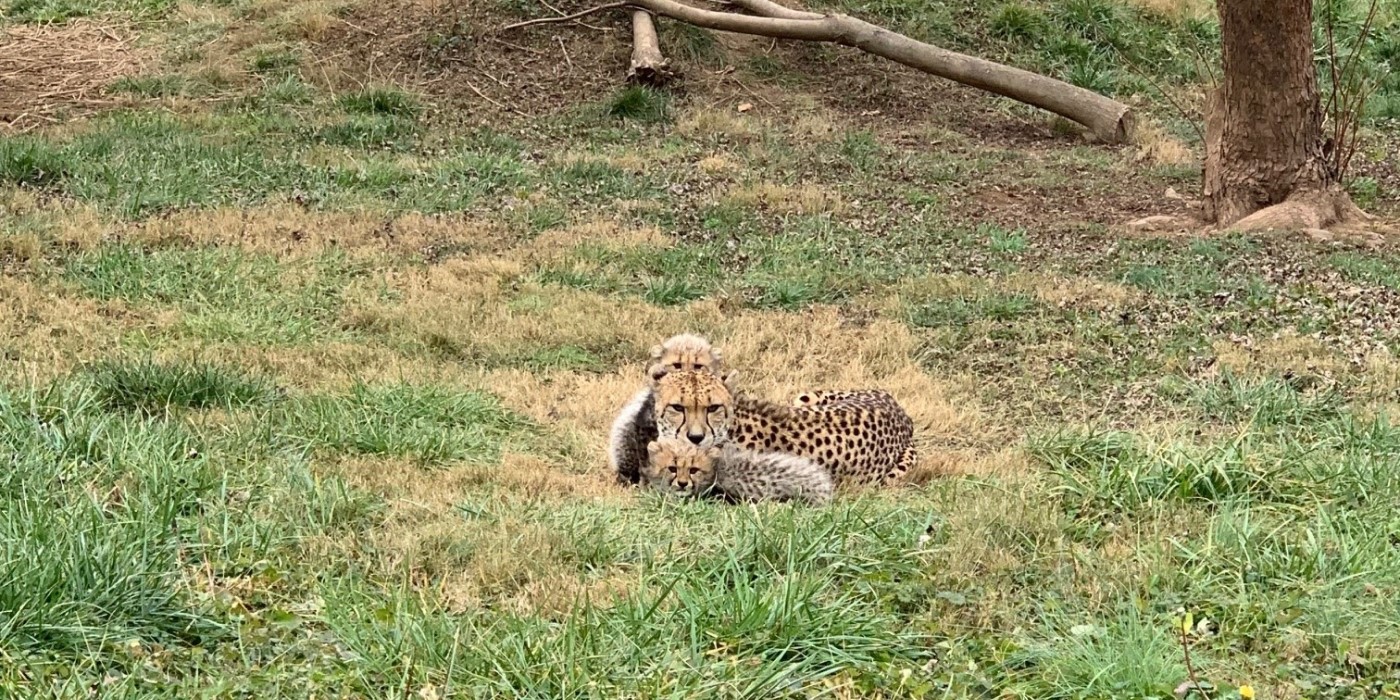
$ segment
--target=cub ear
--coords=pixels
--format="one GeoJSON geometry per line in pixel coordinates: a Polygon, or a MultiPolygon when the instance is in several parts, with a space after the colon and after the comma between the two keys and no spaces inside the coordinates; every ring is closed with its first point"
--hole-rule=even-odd
{"type": "Polygon", "coordinates": [[[718,457],[724,452],[724,447],[720,445],[711,445],[703,450],[704,454],[712,458],[718,457]]]}
{"type": "Polygon", "coordinates": [[[663,353],[663,346],[658,344],[653,346],[650,351],[652,360],[659,360],[663,353]]]}
{"type": "Polygon", "coordinates": [[[736,393],[737,384],[736,383],[740,373],[736,370],[731,370],[724,373],[721,378],[722,382],[731,393],[736,393]]]}
{"type": "Polygon", "coordinates": [[[648,444],[647,448],[649,455],[655,455],[659,453],[661,449],[661,445],[657,442],[653,441],[648,444]]]}

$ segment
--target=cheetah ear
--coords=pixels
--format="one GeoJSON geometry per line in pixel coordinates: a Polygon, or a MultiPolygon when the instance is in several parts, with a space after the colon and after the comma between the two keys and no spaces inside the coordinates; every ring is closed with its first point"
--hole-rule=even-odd
{"type": "Polygon", "coordinates": [[[649,455],[655,455],[659,453],[661,449],[659,442],[652,441],[648,444],[647,448],[649,455]]]}
{"type": "Polygon", "coordinates": [[[722,382],[730,393],[736,393],[737,389],[736,382],[740,373],[736,370],[730,370],[722,375],[722,382]]]}
{"type": "Polygon", "coordinates": [[[652,360],[659,360],[663,353],[663,346],[658,344],[653,346],[650,351],[652,360]]]}
{"type": "Polygon", "coordinates": [[[712,445],[704,449],[704,454],[712,458],[721,456],[724,449],[721,445],[712,445]]]}

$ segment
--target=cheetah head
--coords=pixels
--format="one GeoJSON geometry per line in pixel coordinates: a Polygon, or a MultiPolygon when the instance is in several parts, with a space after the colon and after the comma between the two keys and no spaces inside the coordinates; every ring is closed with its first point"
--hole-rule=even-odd
{"type": "Polygon", "coordinates": [[[722,379],[706,372],[681,371],[667,373],[656,383],[654,408],[658,434],[662,438],[684,439],[700,447],[709,447],[727,442],[734,406],[734,394],[722,379]]]}
{"type": "Polygon", "coordinates": [[[718,375],[723,371],[722,353],[703,337],[688,333],[673,336],[652,348],[648,374],[653,381],[657,381],[668,373],[682,371],[706,372],[718,375]]]}
{"type": "Polygon", "coordinates": [[[644,478],[654,488],[664,492],[692,496],[703,493],[711,488],[715,481],[715,458],[719,451],[717,447],[702,448],[685,440],[673,438],[662,438],[648,445],[649,461],[643,472],[644,478]]]}

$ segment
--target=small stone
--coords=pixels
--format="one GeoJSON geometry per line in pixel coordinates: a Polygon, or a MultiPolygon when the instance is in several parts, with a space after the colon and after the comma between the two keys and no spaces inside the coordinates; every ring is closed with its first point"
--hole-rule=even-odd
{"type": "Polygon", "coordinates": [[[1169,215],[1156,215],[1133,221],[1126,225],[1129,230],[1140,232],[1157,232],[1169,230],[1178,230],[1186,228],[1183,221],[1177,217],[1169,215]]]}

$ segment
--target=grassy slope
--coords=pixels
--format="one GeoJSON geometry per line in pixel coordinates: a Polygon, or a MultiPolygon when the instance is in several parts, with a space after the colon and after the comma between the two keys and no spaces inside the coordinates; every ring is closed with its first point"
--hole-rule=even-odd
{"type": "MultiPolygon", "coordinates": [[[[138,17],[159,67],[112,85],[127,107],[0,141],[0,453],[9,455],[0,480],[0,694],[31,697],[388,697],[1166,697],[1186,677],[1176,625],[1183,609],[1204,623],[1191,636],[1193,666],[1227,698],[1248,682],[1264,697],[1371,697],[1398,692],[1400,430],[1386,416],[1399,398],[1400,259],[1393,250],[1283,238],[1129,238],[1105,226],[1162,205],[1165,187],[1190,192],[1197,173],[1051,135],[1042,121],[970,97],[976,120],[902,114],[892,128],[824,98],[801,53],[724,51],[704,34],[681,34],[696,61],[733,62],[764,98],[752,115],[709,106],[703,82],[682,100],[634,92],[532,122],[452,123],[452,110],[398,87],[343,88],[305,41],[337,23],[328,4],[183,5],[28,1],[9,4],[11,20],[138,17]],[[828,509],[673,502],[612,486],[600,451],[611,414],[641,382],[640,360],[652,342],[685,328],[711,334],[754,390],[778,398],[819,386],[884,386],[915,415],[925,458],[915,487],[849,494],[828,509]]],[[[1140,61],[1213,31],[1194,14],[1156,20],[1116,5],[1070,0],[1025,5],[845,3],[921,34],[1115,90],[1134,80],[1074,27],[1112,28],[1140,61]]],[[[1395,212],[1396,195],[1371,180],[1372,207],[1395,212]]],[[[1185,60],[1163,64],[1162,81],[1188,79],[1185,60]]]]}

